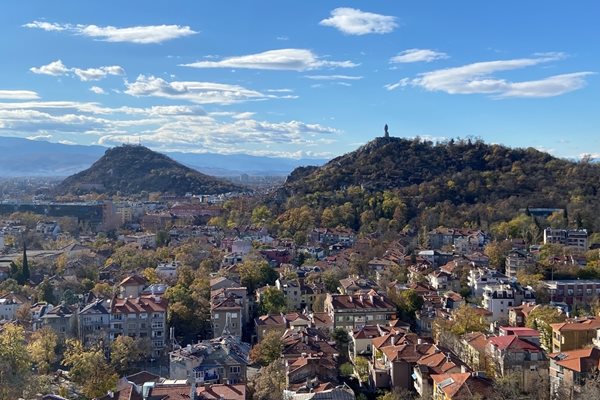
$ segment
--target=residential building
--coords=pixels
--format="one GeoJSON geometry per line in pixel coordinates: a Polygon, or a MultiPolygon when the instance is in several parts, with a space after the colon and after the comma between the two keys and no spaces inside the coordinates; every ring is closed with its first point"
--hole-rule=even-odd
{"type": "Polygon", "coordinates": [[[152,342],[154,356],[159,356],[166,350],[168,343],[167,314],[168,304],[166,299],[155,296],[120,299],[122,298],[114,298],[110,305],[110,323],[109,340],[111,342],[119,336],[124,335],[136,338],[149,338],[152,342]]]}
{"type": "Polygon", "coordinates": [[[526,325],[528,315],[535,309],[538,305],[534,303],[527,303],[527,302],[517,306],[509,308],[509,325],[515,327],[522,327],[526,325]]]}
{"type": "Polygon", "coordinates": [[[213,338],[230,335],[241,339],[242,335],[243,321],[243,305],[240,297],[234,294],[230,294],[227,298],[214,301],[211,305],[211,319],[213,334],[213,338]]]}
{"type": "Polygon", "coordinates": [[[367,278],[363,278],[356,275],[347,277],[340,280],[340,285],[338,288],[338,290],[341,294],[352,295],[359,293],[366,293],[372,290],[376,290],[379,288],[377,284],[371,280],[367,278]]]}
{"type": "Polygon", "coordinates": [[[588,234],[586,229],[562,229],[546,228],[544,231],[544,244],[559,244],[584,250],[588,250],[588,234]]]}
{"type": "Polygon", "coordinates": [[[525,301],[530,302],[535,301],[535,293],[531,287],[523,287],[515,283],[488,284],[483,287],[483,294],[482,307],[492,313],[492,319],[495,321],[508,321],[509,309],[511,307],[520,305],[525,301]]]}
{"type": "Polygon", "coordinates": [[[572,307],[577,304],[589,304],[600,297],[600,280],[556,280],[554,281],[544,281],[542,282],[547,289],[550,295],[550,301],[558,303],[565,303],[572,307]]]}
{"type": "Polygon", "coordinates": [[[171,280],[176,279],[177,275],[177,271],[180,265],[179,261],[172,261],[168,263],[159,263],[155,269],[157,276],[163,279],[167,280],[171,280]]]}
{"type": "Polygon", "coordinates": [[[53,308],[41,317],[42,322],[42,326],[47,326],[52,329],[58,335],[59,339],[63,340],[74,336],[77,329],[77,312],[74,307],[61,303],[53,308]]]}
{"type": "Polygon", "coordinates": [[[488,398],[493,392],[492,382],[477,373],[449,373],[432,375],[433,385],[434,389],[432,399],[435,400],[459,400],[477,398],[488,398]]]}
{"type": "Polygon", "coordinates": [[[527,251],[516,249],[512,249],[509,253],[506,258],[506,263],[505,261],[506,269],[506,275],[510,278],[516,278],[519,271],[525,272],[526,268],[533,265],[534,263],[533,259],[527,251]]]}
{"type": "Polygon", "coordinates": [[[123,236],[123,240],[125,244],[131,243],[135,243],[141,248],[156,248],[157,243],[156,238],[157,238],[156,234],[152,233],[139,233],[132,235],[127,235],[123,236]]]}
{"type": "Polygon", "coordinates": [[[467,278],[468,282],[467,283],[471,290],[473,297],[483,297],[484,288],[486,285],[493,284],[501,284],[509,282],[509,278],[505,275],[493,269],[486,268],[480,267],[476,267],[471,269],[467,278]]]}
{"type": "Polygon", "coordinates": [[[522,338],[516,335],[510,335],[506,336],[498,336],[489,339],[487,347],[487,354],[494,373],[496,378],[505,377],[510,375],[511,379],[515,379],[518,386],[521,392],[529,393],[533,393],[540,390],[547,380],[549,363],[542,349],[536,344],[522,338]]]}
{"type": "Polygon", "coordinates": [[[101,343],[106,346],[109,344],[108,335],[110,328],[110,301],[102,299],[98,299],[83,307],[77,314],[78,332],[78,336],[83,345],[87,347],[101,343]]]}
{"type": "Polygon", "coordinates": [[[301,310],[307,306],[303,303],[303,299],[301,291],[301,284],[298,279],[290,280],[282,278],[278,278],[275,282],[275,287],[279,290],[283,292],[286,301],[287,309],[297,311],[301,310]]]}
{"type": "Polygon", "coordinates": [[[549,354],[550,362],[549,371],[551,398],[574,399],[579,392],[587,377],[596,373],[600,367],[600,349],[596,347],[567,351],[562,351],[549,354]]]}
{"type": "Polygon", "coordinates": [[[140,296],[147,284],[146,279],[138,275],[130,275],[122,280],[118,285],[118,294],[119,298],[134,298],[140,296]]]}
{"type": "Polygon", "coordinates": [[[329,314],[335,328],[341,327],[349,331],[370,324],[384,324],[388,321],[396,318],[396,306],[385,296],[372,290],[366,294],[345,295],[339,294],[327,294],[325,301],[325,312],[329,314]]]}
{"type": "Polygon", "coordinates": [[[209,384],[233,384],[246,382],[247,377],[246,373],[248,361],[249,345],[231,336],[226,336],[200,342],[196,344],[173,350],[169,353],[170,365],[170,379],[192,380],[199,386],[209,384]]]}
{"type": "Polygon", "coordinates": [[[196,388],[197,400],[246,400],[246,384],[213,384],[211,385],[204,385],[196,388]]]}
{"type": "Polygon", "coordinates": [[[600,319],[593,317],[579,319],[570,319],[564,322],[551,324],[552,332],[552,352],[562,352],[579,349],[593,344],[597,331],[600,327],[600,319]]]}
{"type": "Polygon", "coordinates": [[[455,373],[466,372],[466,365],[449,351],[436,346],[432,354],[425,355],[419,359],[413,369],[414,388],[421,397],[425,399],[430,399],[433,394],[433,384],[432,375],[448,373],[455,373]]]}
{"type": "Polygon", "coordinates": [[[29,307],[30,302],[25,296],[11,292],[0,297],[0,320],[4,320],[11,321],[16,319],[17,310],[22,307],[25,306],[29,307]]]}

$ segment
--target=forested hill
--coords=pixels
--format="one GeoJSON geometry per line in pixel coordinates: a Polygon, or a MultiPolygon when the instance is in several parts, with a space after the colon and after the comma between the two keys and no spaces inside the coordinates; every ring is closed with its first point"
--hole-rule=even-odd
{"type": "MultiPolygon", "coordinates": [[[[461,212],[463,221],[477,221],[484,218],[490,222],[507,217],[518,208],[535,207],[553,207],[566,208],[579,214],[579,222],[589,228],[599,228],[597,194],[600,187],[600,165],[588,162],[574,162],[557,158],[532,148],[514,149],[499,145],[490,145],[478,140],[453,140],[437,144],[425,140],[380,137],[352,152],[332,160],[322,167],[297,169],[290,176],[278,196],[279,204],[306,204],[310,207],[324,208],[350,202],[355,208],[355,227],[361,226],[360,213],[369,209],[369,199],[384,191],[392,193],[406,205],[406,221],[416,218],[423,219],[423,212],[427,211],[429,221],[426,226],[454,222],[449,214],[461,212]]],[[[377,201],[371,201],[371,208],[378,209],[377,201]]]]}
{"type": "Polygon", "coordinates": [[[232,183],[203,174],[176,162],[168,157],[142,146],[124,145],[107,150],[105,154],[88,169],[66,178],[57,188],[57,192],[61,194],[79,194],[91,192],[113,194],[119,192],[124,195],[138,194],[143,191],[150,192],[166,192],[182,195],[189,192],[199,194],[216,194],[230,192],[240,192],[246,189],[232,183]]]}

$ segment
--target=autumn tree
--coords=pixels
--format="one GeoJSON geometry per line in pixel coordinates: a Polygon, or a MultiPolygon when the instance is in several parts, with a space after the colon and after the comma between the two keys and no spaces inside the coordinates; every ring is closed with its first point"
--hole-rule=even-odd
{"type": "Polygon", "coordinates": [[[249,388],[252,393],[252,398],[255,400],[284,400],[283,392],[286,388],[286,373],[283,361],[278,359],[261,369],[257,377],[254,378],[252,382],[250,382],[249,388]]]}
{"type": "Polygon", "coordinates": [[[66,343],[66,347],[62,364],[70,369],[69,376],[73,381],[81,386],[82,392],[86,397],[91,398],[101,396],[115,387],[118,377],[111,365],[107,361],[101,348],[94,348],[85,350],[81,342],[75,339],[67,339],[66,343]]]}
{"type": "Polygon", "coordinates": [[[48,327],[43,327],[43,328],[35,331],[32,335],[29,343],[27,349],[30,358],[37,367],[38,371],[44,374],[50,372],[50,368],[57,360],[57,356],[56,351],[58,343],[58,337],[54,330],[48,327]]]}
{"type": "Polygon", "coordinates": [[[354,361],[355,371],[360,381],[364,383],[368,381],[369,377],[369,364],[367,359],[363,357],[359,356],[354,359],[354,361]]]}
{"type": "Polygon", "coordinates": [[[19,398],[27,385],[30,374],[30,370],[31,362],[26,347],[24,329],[20,326],[12,324],[5,324],[0,334],[0,400],[13,400],[19,398]]]}
{"type": "Polygon", "coordinates": [[[260,305],[262,314],[278,313],[283,312],[287,309],[286,300],[283,292],[275,287],[267,287],[261,295],[260,305]]]}
{"type": "Polygon", "coordinates": [[[276,360],[280,358],[283,347],[283,343],[281,337],[281,332],[277,331],[270,331],[265,334],[262,340],[253,347],[250,353],[250,357],[251,361],[263,365],[267,365],[272,363],[276,360]]]}
{"type": "Polygon", "coordinates": [[[526,321],[526,326],[532,328],[537,329],[540,333],[540,341],[542,346],[546,349],[552,349],[552,329],[550,324],[562,322],[566,319],[566,316],[555,307],[544,305],[539,305],[532,310],[528,315],[526,321]]]}
{"type": "Polygon", "coordinates": [[[456,335],[462,335],[471,332],[487,332],[488,326],[484,318],[471,307],[467,305],[463,305],[452,314],[452,320],[438,319],[436,321],[436,326],[438,326],[441,331],[447,330],[456,335]]]}
{"type": "Polygon", "coordinates": [[[138,344],[138,340],[132,338],[128,336],[121,335],[114,340],[111,345],[110,356],[110,361],[113,368],[121,375],[129,371],[130,365],[138,361],[142,358],[142,353],[138,344]]]}

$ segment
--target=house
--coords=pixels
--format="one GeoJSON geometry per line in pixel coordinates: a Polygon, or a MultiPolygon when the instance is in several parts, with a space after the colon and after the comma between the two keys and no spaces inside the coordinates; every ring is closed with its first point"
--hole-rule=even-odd
{"type": "Polygon", "coordinates": [[[196,400],[246,400],[246,384],[212,384],[197,387],[196,392],[197,396],[196,400]]]}
{"type": "Polygon", "coordinates": [[[17,310],[22,307],[25,306],[29,307],[30,302],[25,296],[11,292],[0,297],[0,320],[4,320],[11,321],[16,319],[17,310]]]}
{"type": "Polygon", "coordinates": [[[492,382],[477,373],[449,373],[432,375],[433,385],[434,389],[432,399],[435,400],[459,400],[477,398],[488,398],[493,392],[492,382]]]}
{"type": "Polygon", "coordinates": [[[230,335],[241,339],[242,336],[243,318],[242,318],[244,306],[242,302],[242,298],[232,293],[224,299],[219,299],[211,303],[211,319],[213,331],[213,338],[230,335]]]}
{"type": "Polygon", "coordinates": [[[146,279],[138,275],[130,275],[122,280],[118,285],[118,294],[119,298],[132,298],[140,296],[147,284],[146,279]]]}
{"type": "Polygon", "coordinates": [[[157,235],[153,233],[138,233],[134,235],[124,235],[122,238],[125,244],[133,243],[137,244],[141,248],[156,248],[157,244],[157,235]]]}
{"type": "Polygon", "coordinates": [[[600,367],[600,349],[596,347],[569,351],[562,351],[549,354],[550,362],[549,370],[550,382],[550,389],[552,398],[574,399],[584,383],[586,378],[591,375],[596,373],[600,367]]]}
{"type": "Polygon", "coordinates": [[[491,366],[496,378],[505,377],[510,375],[516,382],[521,391],[527,393],[533,393],[539,389],[539,383],[545,381],[548,376],[548,360],[539,345],[524,339],[516,335],[509,335],[493,337],[489,339],[487,347],[487,352],[491,366]]]}
{"type": "Polygon", "coordinates": [[[89,347],[101,343],[105,345],[109,345],[108,337],[108,333],[110,329],[110,301],[102,299],[98,299],[83,307],[77,314],[78,337],[84,346],[89,347]]]}
{"type": "Polygon", "coordinates": [[[383,336],[373,339],[373,354],[369,363],[370,377],[370,382],[373,388],[380,388],[399,387],[411,390],[414,386],[412,375],[416,364],[423,356],[435,352],[435,345],[422,341],[415,333],[405,333],[393,331],[383,336]]]}
{"type": "Polygon", "coordinates": [[[448,252],[444,252],[437,250],[422,250],[418,252],[418,256],[424,260],[429,264],[434,267],[438,267],[445,264],[449,262],[453,259],[453,254],[448,252]]]}
{"type": "Polygon", "coordinates": [[[269,331],[276,331],[282,334],[289,329],[297,331],[306,328],[314,328],[326,333],[331,330],[332,322],[327,313],[314,313],[310,312],[306,313],[291,312],[286,314],[269,314],[260,316],[255,319],[255,328],[258,342],[260,342],[269,331]]]}
{"type": "Polygon", "coordinates": [[[464,298],[460,294],[453,291],[449,291],[443,294],[442,301],[442,307],[447,310],[455,310],[466,304],[464,298]]]}
{"type": "Polygon", "coordinates": [[[493,269],[486,268],[480,267],[475,267],[470,270],[467,279],[467,283],[471,290],[472,295],[475,297],[483,297],[484,287],[489,284],[498,284],[509,283],[509,278],[505,275],[493,269]]]}
{"type": "Polygon", "coordinates": [[[350,330],[370,324],[384,324],[388,321],[396,318],[396,306],[385,296],[372,290],[365,294],[346,295],[338,294],[327,294],[324,307],[333,322],[334,329],[339,327],[350,330]]]}
{"type": "Polygon", "coordinates": [[[340,279],[340,285],[337,290],[342,294],[353,295],[360,292],[364,293],[368,292],[373,289],[378,290],[378,285],[374,282],[367,278],[362,278],[356,275],[354,275],[347,278],[340,279]]]}
{"type": "Polygon", "coordinates": [[[354,360],[355,358],[360,356],[365,357],[371,357],[373,349],[373,339],[377,338],[385,334],[389,333],[389,331],[384,331],[380,325],[368,325],[354,329],[350,335],[351,340],[349,344],[349,355],[351,360],[354,360]]]}
{"type": "MultiPolygon", "coordinates": [[[[316,382],[337,383],[338,373],[336,369],[336,361],[326,355],[312,354],[301,354],[300,357],[293,359],[285,359],[286,377],[286,385],[289,390],[297,393],[302,391],[306,386],[308,382],[313,384],[316,382]]],[[[310,390],[310,387],[305,388],[310,390]]]]}
{"type": "Polygon", "coordinates": [[[515,327],[522,327],[526,325],[528,315],[535,309],[538,305],[534,303],[523,303],[521,305],[509,308],[509,325],[515,327]]]}
{"type": "Polygon", "coordinates": [[[336,386],[330,382],[322,383],[315,381],[307,381],[304,385],[295,390],[284,390],[284,399],[289,400],[355,400],[356,398],[353,390],[345,384],[336,386]]]}
{"type": "Polygon", "coordinates": [[[431,272],[427,275],[427,279],[433,288],[438,291],[452,290],[456,290],[460,288],[460,282],[456,277],[449,273],[442,270],[438,270],[431,272]]]}
{"type": "Polygon", "coordinates": [[[160,356],[166,348],[168,341],[167,319],[168,303],[166,299],[156,296],[148,297],[124,298],[117,298],[113,299],[110,305],[110,320],[109,341],[111,342],[119,336],[124,335],[136,338],[149,338],[152,342],[153,356],[160,356]]]}
{"type": "Polygon", "coordinates": [[[173,350],[169,354],[170,366],[170,379],[192,380],[199,386],[209,384],[233,384],[246,382],[247,377],[246,372],[248,361],[249,345],[240,341],[236,338],[228,336],[202,341],[196,344],[173,350]]]}
{"type": "Polygon", "coordinates": [[[74,307],[61,303],[53,308],[41,317],[42,322],[42,326],[47,326],[53,330],[61,340],[72,337],[75,335],[77,328],[77,311],[74,307]]]}
{"type": "Polygon", "coordinates": [[[552,332],[552,352],[562,352],[579,349],[593,344],[593,341],[596,337],[596,332],[600,327],[600,319],[592,317],[580,319],[570,319],[564,322],[551,324],[552,332]]]}
{"type": "Polygon", "coordinates": [[[417,361],[413,369],[414,388],[421,397],[421,398],[430,399],[433,393],[433,384],[432,375],[448,373],[455,373],[466,372],[466,365],[449,351],[436,347],[431,354],[426,354],[417,361]]]}
{"type": "Polygon", "coordinates": [[[503,326],[499,328],[499,336],[515,336],[534,344],[540,347],[540,333],[538,330],[530,328],[522,327],[503,326]]]}
{"type": "Polygon", "coordinates": [[[239,282],[234,281],[225,277],[218,277],[216,278],[212,278],[210,281],[210,285],[211,291],[212,291],[220,289],[234,287],[238,287],[240,286],[239,282]]]}
{"type": "Polygon", "coordinates": [[[167,280],[171,280],[176,279],[177,275],[177,271],[180,265],[179,261],[173,261],[169,263],[159,263],[155,269],[157,276],[163,279],[167,280]]]}
{"type": "Polygon", "coordinates": [[[303,301],[301,290],[301,284],[298,279],[289,280],[282,278],[278,278],[275,282],[275,286],[278,290],[282,291],[286,301],[286,305],[288,310],[301,310],[307,306],[303,301]]]}
{"type": "Polygon", "coordinates": [[[339,356],[339,352],[336,348],[334,343],[330,341],[329,335],[315,328],[308,327],[300,329],[288,329],[282,336],[283,349],[281,353],[282,357],[287,360],[300,358],[303,354],[310,355],[318,355],[327,358],[335,364],[335,362],[339,356]]]}

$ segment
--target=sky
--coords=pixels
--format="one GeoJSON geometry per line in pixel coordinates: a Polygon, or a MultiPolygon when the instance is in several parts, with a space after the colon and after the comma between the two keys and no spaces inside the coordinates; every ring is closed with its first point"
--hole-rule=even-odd
{"type": "Polygon", "coordinates": [[[597,20],[600,4],[594,1],[431,1],[403,2],[395,0],[359,1],[290,1],[286,0],[190,1],[39,1],[1,2],[0,9],[0,136],[13,136],[71,144],[98,144],[110,147],[122,143],[140,143],[159,151],[235,153],[296,158],[330,158],[350,151],[382,134],[386,123],[392,136],[424,138],[435,141],[471,137],[515,147],[534,147],[560,157],[575,158],[588,154],[600,158],[600,31],[597,20]]]}

